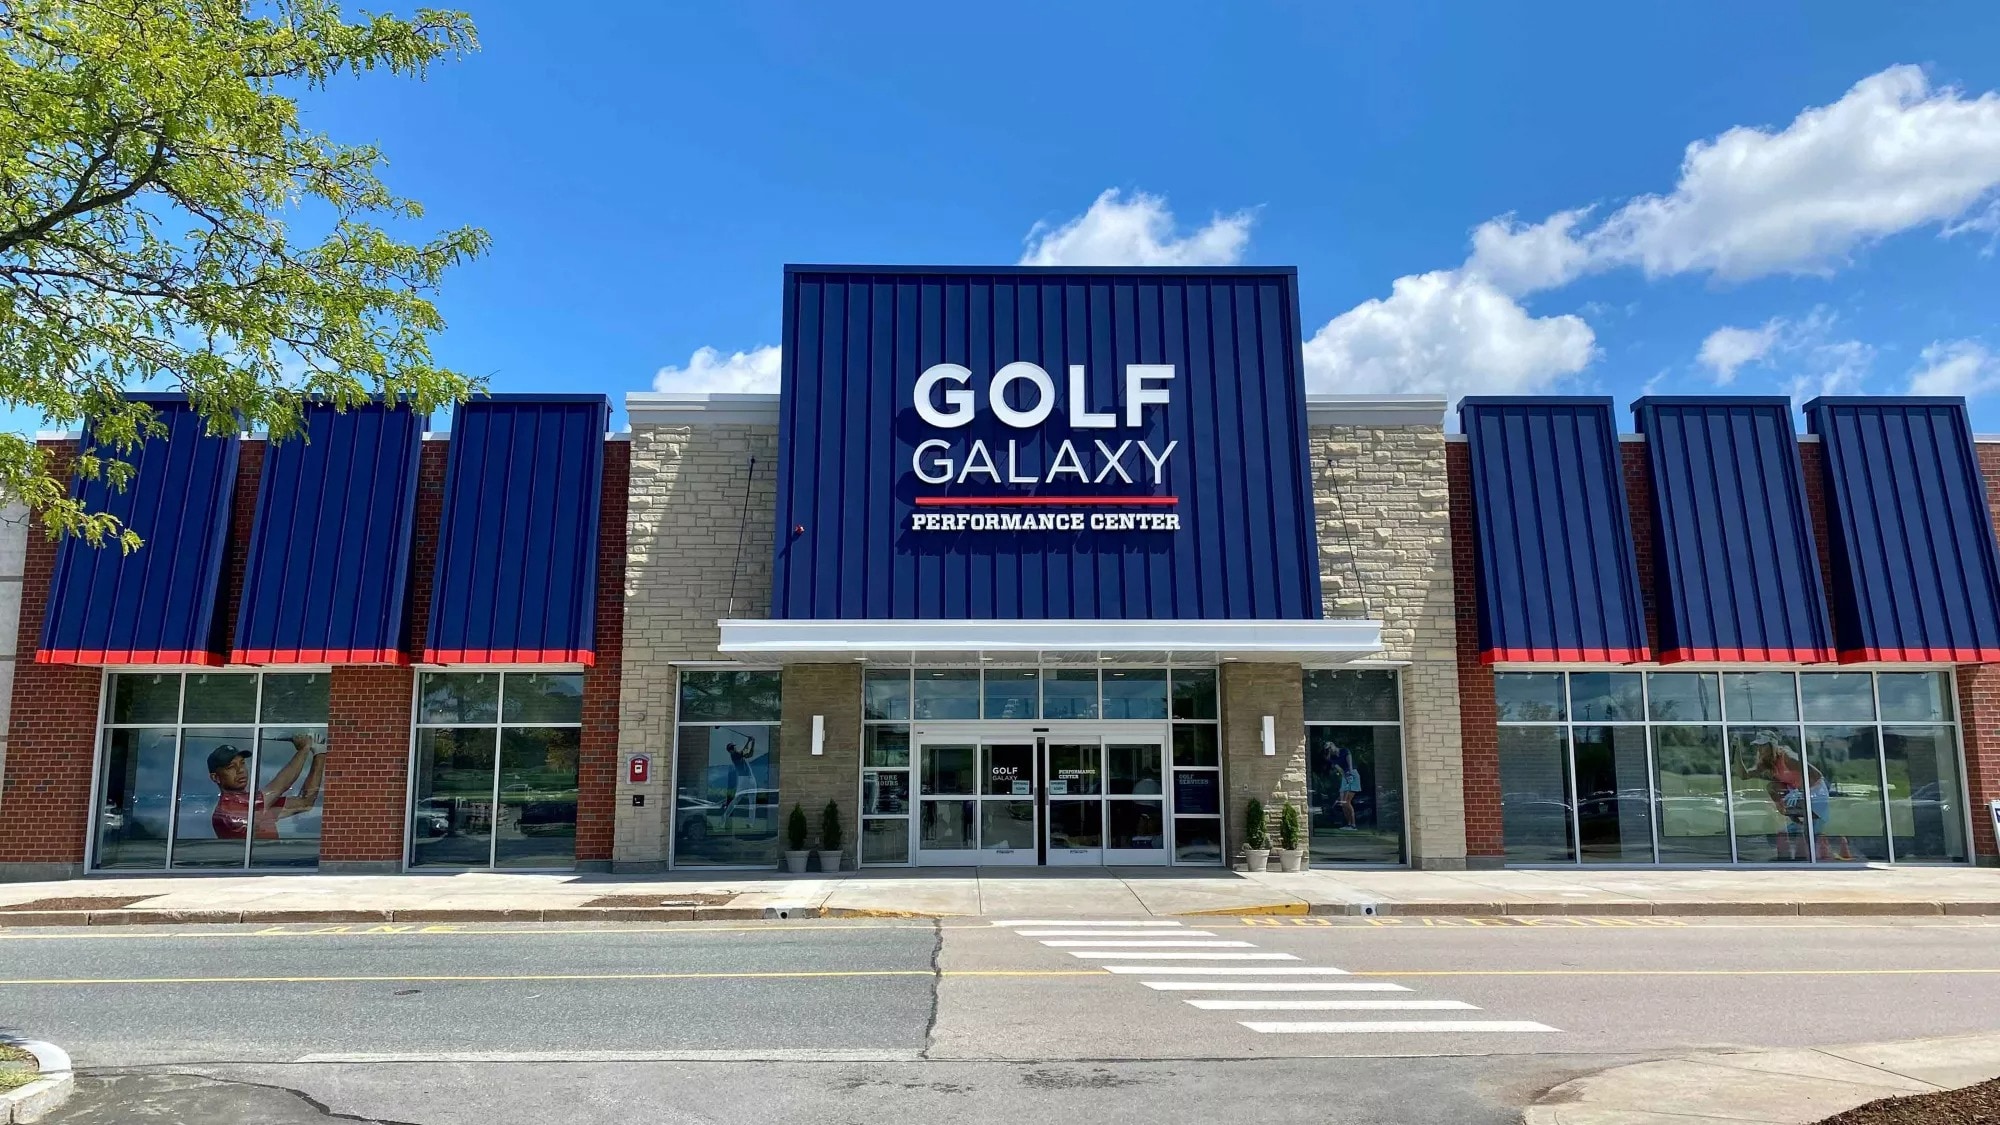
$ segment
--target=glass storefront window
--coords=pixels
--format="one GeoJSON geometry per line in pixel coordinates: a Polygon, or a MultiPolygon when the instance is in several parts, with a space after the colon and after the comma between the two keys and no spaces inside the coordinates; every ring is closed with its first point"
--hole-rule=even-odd
{"type": "Polygon", "coordinates": [[[905,767],[909,766],[910,738],[908,726],[903,724],[871,724],[864,727],[863,736],[863,767],[905,767]]]}
{"type": "Polygon", "coordinates": [[[869,668],[864,671],[864,720],[906,720],[910,717],[911,673],[908,669],[883,669],[869,668]]]}
{"type": "Polygon", "coordinates": [[[420,679],[409,859],[412,867],[558,869],[574,867],[578,815],[583,676],[575,672],[425,672],[420,679]]]}
{"type": "MultiPolygon", "coordinates": [[[[778,746],[782,708],[782,677],[780,672],[757,670],[702,670],[681,673],[679,720],[674,739],[674,804],[671,833],[671,861],[674,866],[768,867],[777,864],[783,827],[780,802],[778,746]]],[[[884,679],[874,686],[884,708],[898,709],[894,682],[884,679]]],[[[889,757],[895,753],[893,737],[870,750],[889,757]]],[[[907,759],[907,731],[902,739],[903,757],[907,759]]]]}
{"type": "Polygon", "coordinates": [[[1507,859],[1513,863],[1565,863],[1575,859],[1565,726],[1502,726],[1498,733],[1498,754],[1502,807],[1502,823],[1507,859]]]}
{"type": "Polygon", "coordinates": [[[1722,718],[1717,675],[1711,672],[1689,673],[1656,673],[1646,673],[1646,690],[1648,694],[1648,715],[1652,721],[1664,723],[1720,723],[1722,718]]]}
{"type": "Polygon", "coordinates": [[[1731,672],[1722,674],[1724,703],[1729,721],[1733,723],[1762,722],[1792,722],[1798,719],[1798,700],[1795,674],[1786,672],[1731,672]]]}
{"type": "Polygon", "coordinates": [[[1218,717],[1217,698],[1217,677],[1214,669],[1176,669],[1170,672],[1172,695],[1172,718],[1176,720],[1214,720],[1218,717]]]}
{"type": "Polygon", "coordinates": [[[1655,789],[1659,830],[1659,861],[1666,863],[1728,863],[1732,854],[1728,805],[1728,785],[1721,726],[1659,725],[1651,728],[1655,771],[1655,789]]]}
{"type": "Polygon", "coordinates": [[[1573,862],[1646,862],[1677,863],[1831,863],[1877,861],[1963,861],[1966,808],[1958,791],[1959,747],[1948,672],[1790,671],[1651,672],[1640,674],[1596,671],[1495,674],[1496,691],[1502,697],[1501,770],[1510,862],[1566,862],[1553,845],[1560,837],[1534,826],[1560,811],[1558,787],[1530,774],[1549,774],[1555,765],[1551,740],[1568,737],[1570,825],[1580,848],[1573,862]],[[1552,689],[1534,676],[1566,681],[1571,718],[1565,722],[1508,720],[1504,715],[1546,715],[1552,689]],[[1896,720],[1907,714],[1927,721],[1905,725],[1896,720]],[[1634,698],[1632,684],[1643,682],[1643,699],[1634,698]],[[1646,722],[1625,726],[1638,713],[1646,722]]]}
{"type": "Polygon", "coordinates": [[[1955,721],[1950,675],[1942,672],[1921,672],[1917,673],[1883,673],[1876,675],[1883,721],[1930,723],[1950,723],[1955,721]]]}
{"type": "MultiPolygon", "coordinates": [[[[1651,863],[1653,859],[1653,826],[1646,729],[1641,726],[1580,726],[1572,727],[1579,856],[1584,863],[1651,863]]],[[[1583,711],[1580,697],[1576,709],[1583,711]]]]}
{"type": "Polygon", "coordinates": [[[777,723],[781,717],[781,678],[778,672],[742,670],[682,672],[677,721],[683,724],[713,722],[777,723]]]}
{"type": "Polygon", "coordinates": [[[1570,674],[1571,718],[1573,722],[1644,722],[1647,714],[1644,703],[1643,675],[1639,673],[1590,672],[1570,674]]]}
{"type": "Polygon", "coordinates": [[[1305,671],[1303,683],[1305,719],[1309,722],[1397,722],[1400,716],[1397,673],[1390,670],[1316,670],[1305,671]]]}
{"type": "Polygon", "coordinates": [[[1102,716],[1106,719],[1150,720],[1167,718],[1169,713],[1167,673],[1165,669],[1107,669],[1102,674],[1102,716]]]}
{"type": "Polygon", "coordinates": [[[984,714],[987,719],[1035,719],[1039,717],[1039,673],[1037,669],[986,669],[984,679],[984,714]]]}
{"type": "Polygon", "coordinates": [[[321,794],[327,745],[326,672],[271,674],[232,672],[117,672],[108,678],[99,790],[95,803],[95,866],[104,869],[227,869],[317,866],[319,853],[321,794]]]}
{"type": "Polygon", "coordinates": [[[1218,733],[1215,724],[1176,724],[1172,732],[1174,765],[1184,767],[1219,767],[1219,757],[1218,733]]]}
{"type": "Polygon", "coordinates": [[[1498,722],[1560,722],[1567,718],[1563,673],[1532,673],[1504,672],[1493,675],[1498,722]]]}
{"type": "Polygon", "coordinates": [[[945,720],[976,719],[980,717],[981,672],[977,669],[921,669],[916,672],[913,712],[915,718],[922,720],[945,720]]]}
{"type": "Polygon", "coordinates": [[[1049,670],[1043,679],[1043,717],[1051,720],[1098,719],[1098,704],[1099,678],[1097,669],[1059,669],[1049,670]]]}

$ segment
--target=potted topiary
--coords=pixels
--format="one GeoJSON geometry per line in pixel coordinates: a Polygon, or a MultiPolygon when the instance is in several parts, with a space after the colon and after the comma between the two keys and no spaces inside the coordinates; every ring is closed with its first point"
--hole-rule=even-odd
{"type": "Polygon", "coordinates": [[[1281,810],[1279,825],[1279,856],[1281,872],[1296,872],[1300,870],[1302,855],[1302,824],[1300,810],[1287,799],[1281,810]]]}
{"type": "Polygon", "coordinates": [[[788,819],[787,836],[789,848],[784,854],[784,861],[788,872],[794,874],[805,874],[811,852],[807,850],[808,824],[802,805],[796,803],[788,819]]]}
{"type": "Polygon", "coordinates": [[[820,832],[820,849],[818,853],[821,870],[827,873],[838,873],[842,865],[843,832],[838,807],[835,801],[829,800],[823,811],[820,832]]]}
{"type": "Polygon", "coordinates": [[[1265,809],[1261,801],[1253,798],[1247,804],[1245,826],[1245,856],[1248,872],[1263,872],[1267,870],[1269,858],[1269,840],[1265,809]]]}

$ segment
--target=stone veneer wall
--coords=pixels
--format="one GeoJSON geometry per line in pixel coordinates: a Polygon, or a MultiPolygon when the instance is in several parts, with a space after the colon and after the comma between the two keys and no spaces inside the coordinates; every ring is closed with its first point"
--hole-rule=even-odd
{"type": "MultiPolygon", "coordinates": [[[[618,781],[612,854],[614,870],[655,871],[667,863],[667,822],[672,800],[672,742],[677,692],[677,661],[721,660],[717,621],[728,616],[761,617],[768,615],[773,547],[778,427],[774,424],[633,425],[627,519],[622,679],[619,704],[618,781]],[[632,785],[627,765],[634,754],[650,754],[652,766],[648,782],[632,785]],[[633,807],[633,797],[644,797],[644,807],[633,807]]],[[[780,777],[793,759],[788,745],[781,753],[780,777]]]]}
{"type": "Polygon", "coordinates": [[[1445,440],[1441,424],[1385,426],[1311,425],[1309,433],[1325,615],[1333,618],[1370,618],[1382,622],[1383,659],[1410,662],[1401,671],[1409,853],[1414,867],[1440,869],[1464,868],[1467,854],[1451,532],[1445,440]]]}

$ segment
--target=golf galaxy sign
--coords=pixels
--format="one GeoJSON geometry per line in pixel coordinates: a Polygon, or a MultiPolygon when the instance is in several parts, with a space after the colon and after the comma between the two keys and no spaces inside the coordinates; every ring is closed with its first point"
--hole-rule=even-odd
{"type": "Polygon", "coordinates": [[[772,617],[799,619],[1301,619],[1321,616],[1294,271],[1287,269],[1099,269],[822,267],[787,268],[772,617]]]}

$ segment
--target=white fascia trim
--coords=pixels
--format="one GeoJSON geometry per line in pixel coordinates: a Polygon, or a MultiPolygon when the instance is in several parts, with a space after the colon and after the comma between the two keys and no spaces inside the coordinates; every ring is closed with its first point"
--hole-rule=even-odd
{"type": "Polygon", "coordinates": [[[720,621],[720,652],[742,654],[816,652],[847,655],[888,650],[917,650],[935,652],[1038,652],[1195,651],[1244,656],[1308,651],[1370,653],[1381,650],[1381,624],[1370,620],[802,620],[744,619],[720,621]]]}
{"type": "Polygon", "coordinates": [[[1307,392],[1306,403],[1308,424],[1312,426],[1343,425],[1368,426],[1443,426],[1448,399],[1435,395],[1355,395],[1307,392]]]}
{"type": "Polygon", "coordinates": [[[674,392],[631,392],[625,397],[625,408],[631,425],[712,425],[733,424],[778,425],[780,395],[773,393],[674,392]]]}

